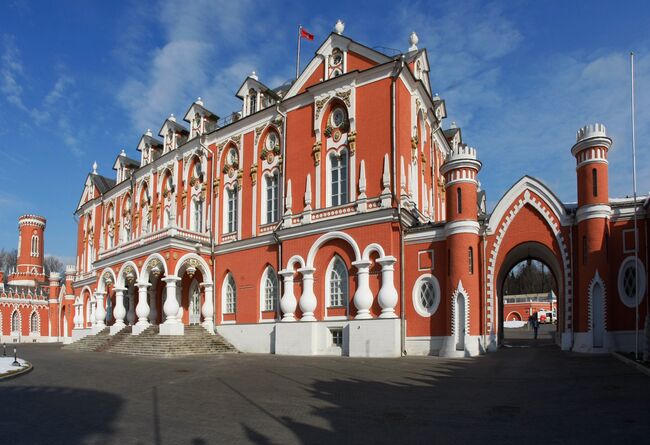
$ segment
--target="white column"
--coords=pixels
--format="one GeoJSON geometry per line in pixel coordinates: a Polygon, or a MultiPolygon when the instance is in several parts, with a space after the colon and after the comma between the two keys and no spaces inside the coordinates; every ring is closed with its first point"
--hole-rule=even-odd
{"type": "Polygon", "coordinates": [[[157,316],[157,281],[154,282],[148,292],[150,296],[150,302],[149,323],[152,324],[156,324],[157,316]]]}
{"type": "Polygon", "coordinates": [[[214,315],[213,292],[213,283],[209,282],[201,283],[204,288],[204,302],[202,306],[201,310],[204,320],[202,324],[207,331],[213,334],[214,330],[214,315]]]}
{"type": "Polygon", "coordinates": [[[148,294],[148,288],[152,285],[149,283],[137,283],[136,285],[138,288],[138,302],[136,308],[136,313],[138,320],[136,324],[133,329],[133,334],[137,335],[146,329],[149,325],[148,316],[149,318],[150,308],[147,300],[148,294]]]}
{"type": "Polygon", "coordinates": [[[124,292],[128,290],[125,288],[115,288],[116,298],[116,302],[115,306],[113,310],[113,315],[115,319],[114,326],[120,326],[122,329],[125,325],[124,319],[126,315],[126,309],[124,305],[124,292]]]}
{"type": "Polygon", "coordinates": [[[302,316],[301,321],[315,321],[314,312],[317,306],[317,300],[313,290],[313,275],[315,271],[315,268],[309,267],[305,267],[297,270],[303,275],[303,293],[300,299],[299,305],[302,312],[302,316]]]}
{"type": "Polygon", "coordinates": [[[184,331],[184,327],[177,317],[179,306],[176,296],[176,286],[180,278],[173,276],[168,276],[163,279],[166,284],[166,290],[165,301],[163,306],[163,310],[166,318],[164,323],[160,327],[160,335],[183,335],[184,331]]]}
{"type": "Polygon", "coordinates": [[[283,315],[282,322],[295,321],[295,313],[297,306],[297,301],[294,294],[293,286],[294,286],[293,280],[294,270],[282,270],[278,272],[283,278],[283,294],[280,301],[280,308],[283,315]]]}
{"type": "Polygon", "coordinates": [[[135,309],[135,295],[134,288],[132,287],[127,290],[129,296],[128,301],[129,304],[126,317],[128,325],[132,326],[134,324],[136,316],[135,309]]]}
{"type": "Polygon", "coordinates": [[[386,256],[377,259],[377,261],[382,267],[382,284],[378,294],[378,302],[382,310],[382,311],[378,318],[396,318],[397,316],[394,309],[398,301],[398,294],[394,284],[394,265],[396,261],[396,258],[392,256],[386,256]]]}
{"type": "Polygon", "coordinates": [[[81,325],[80,318],[80,308],[79,304],[75,304],[74,307],[74,318],[73,316],[74,329],[79,329],[81,328],[80,323],[81,325]]]}
{"type": "Polygon", "coordinates": [[[91,326],[94,326],[96,321],[95,320],[96,302],[89,302],[90,306],[90,320],[91,326]]]}
{"type": "Polygon", "coordinates": [[[113,316],[115,320],[114,324],[110,328],[110,334],[113,335],[119,332],[126,326],[124,320],[126,313],[126,309],[124,305],[124,292],[128,290],[125,288],[117,288],[116,286],[115,290],[116,300],[114,309],[113,310],[113,316]]]}
{"type": "Polygon", "coordinates": [[[355,292],[353,301],[357,311],[356,319],[371,319],[370,309],[374,298],[369,286],[369,269],[371,262],[367,260],[360,260],[360,261],[351,262],[357,269],[358,286],[355,292]]]}
{"type": "Polygon", "coordinates": [[[95,324],[92,331],[94,335],[105,328],[105,324],[104,320],[106,313],[104,306],[104,297],[106,292],[97,291],[95,294],[96,303],[95,318],[95,324]]]}

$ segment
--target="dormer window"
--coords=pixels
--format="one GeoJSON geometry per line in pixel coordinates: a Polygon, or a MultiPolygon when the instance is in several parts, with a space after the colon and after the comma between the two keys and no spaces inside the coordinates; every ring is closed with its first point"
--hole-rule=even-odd
{"type": "Polygon", "coordinates": [[[249,92],[249,114],[254,114],[257,110],[257,93],[254,89],[250,89],[249,92]]]}
{"type": "Polygon", "coordinates": [[[329,58],[329,78],[339,77],[343,73],[343,52],[337,48],[332,51],[332,53],[329,58]]]}

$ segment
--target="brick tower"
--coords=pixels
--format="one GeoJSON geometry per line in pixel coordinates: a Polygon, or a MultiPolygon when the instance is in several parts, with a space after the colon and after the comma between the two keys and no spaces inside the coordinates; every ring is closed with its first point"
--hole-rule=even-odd
{"type": "Polygon", "coordinates": [[[46,218],[35,215],[24,215],[19,218],[19,235],[16,270],[8,277],[8,284],[12,286],[29,287],[34,288],[45,281],[45,276],[43,264],[44,244],[44,233],[46,225],[46,218]]]}
{"type": "Polygon", "coordinates": [[[462,143],[453,148],[441,169],[441,173],[445,175],[446,205],[447,220],[445,227],[447,238],[447,251],[446,290],[443,294],[446,300],[447,318],[450,324],[447,332],[449,336],[443,345],[441,355],[453,356],[470,354],[476,356],[479,352],[478,340],[480,332],[480,318],[475,315],[481,313],[480,303],[479,264],[479,231],[477,198],[478,194],[477,176],[482,164],[477,158],[475,149],[462,143]]]}
{"type": "Polygon", "coordinates": [[[604,124],[591,124],[580,129],[577,133],[576,144],[570,149],[576,160],[577,192],[577,208],[576,215],[577,229],[576,246],[578,267],[577,272],[573,306],[574,320],[567,320],[573,327],[575,349],[585,352],[604,347],[605,335],[604,307],[605,303],[605,285],[608,281],[608,272],[607,257],[610,210],[608,189],[608,153],[613,141],[607,136],[604,124]]]}

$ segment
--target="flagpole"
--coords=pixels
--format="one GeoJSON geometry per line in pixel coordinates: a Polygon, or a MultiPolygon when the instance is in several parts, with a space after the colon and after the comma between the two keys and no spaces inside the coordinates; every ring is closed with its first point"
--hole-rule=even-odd
{"type": "Polygon", "coordinates": [[[635,244],[634,250],[635,254],[635,326],[635,358],[639,360],[639,301],[638,252],[637,212],[637,192],[636,169],[636,151],[635,128],[635,104],[634,71],[634,53],[630,51],[631,75],[631,113],[632,135],[632,144],[633,178],[633,189],[634,211],[634,232],[635,236],[634,240],[635,244]]]}
{"type": "Polygon", "coordinates": [[[298,33],[297,50],[296,71],[296,80],[299,76],[300,66],[300,47],[301,33],[302,27],[300,24],[299,27],[298,33]]]}

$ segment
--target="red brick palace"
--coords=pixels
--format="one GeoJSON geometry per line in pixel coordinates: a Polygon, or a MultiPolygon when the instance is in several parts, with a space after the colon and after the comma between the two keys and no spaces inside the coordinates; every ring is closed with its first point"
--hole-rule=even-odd
{"type": "Polygon", "coordinates": [[[602,124],[588,125],[578,131],[576,141],[564,141],[576,164],[578,203],[565,204],[541,181],[525,176],[510,188],[489,215],[477,178],[482,166],[476,150],[465,143],[460,127],[445,125],[446,105],[429,83],[429,58],[412,33],[408,50],[396,56],[383,54],[345,36],[340,21],[296,81],[272,89],[252,73],[236,91],[242,109],[222,119],[199,99],[178,119],[171,115],[157,133],[147,130],[137,143],[137,159],[118,154],[110,179],[93,170],[88,176],[75,214],[79,217],[74,298],[58,300],[56,309],[68,322],[56,321],[62,335],[74,340],[107,328],[114,334],[131,324],[133,336],[156,324],[161,335],[182,335],[187,324],[198,324],[223,336],[242,351],[305,355],[396,356],[403,354],[475,355],[498,348],[504,317],[501,290],[510,268],[530,256],[547,264],[557,281],[557,341],[564,350],[591,352],[634,349],[636,306],[642,335],[646,310],[647,206],[638,205],[639,257],[634,259],[633,200],[608,197],[608,153],[613,144],[602,124]]]}

